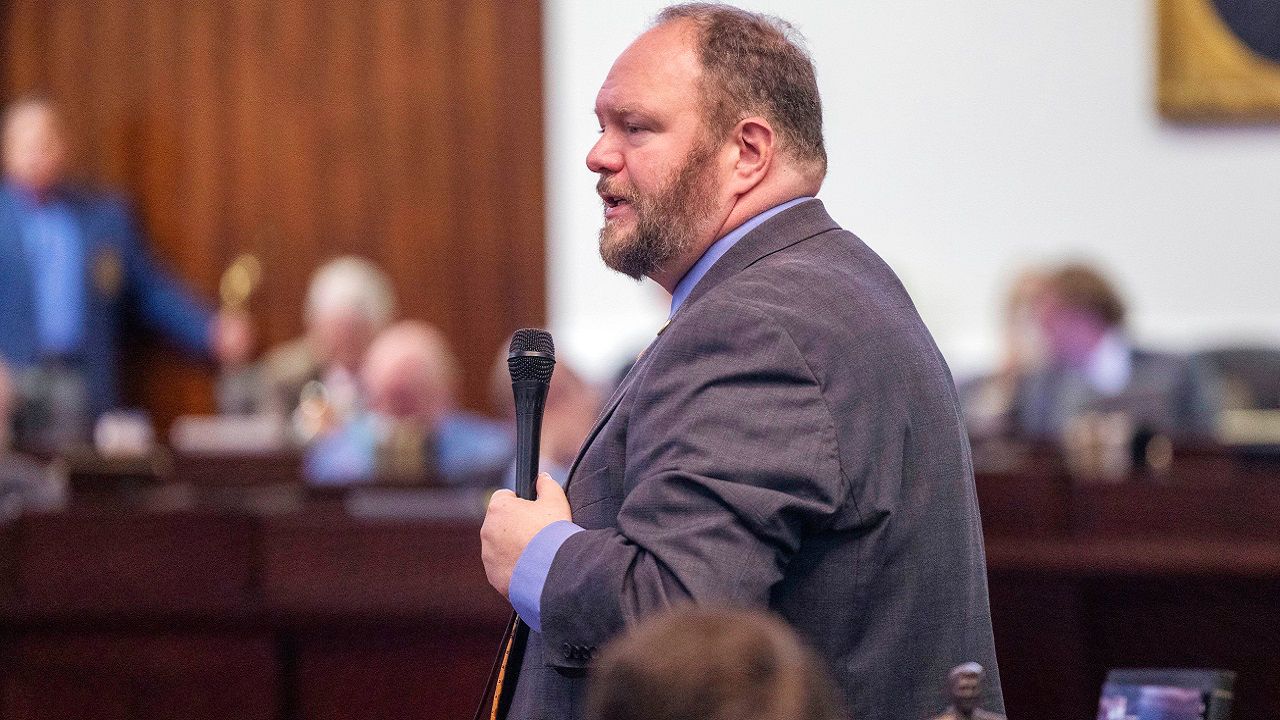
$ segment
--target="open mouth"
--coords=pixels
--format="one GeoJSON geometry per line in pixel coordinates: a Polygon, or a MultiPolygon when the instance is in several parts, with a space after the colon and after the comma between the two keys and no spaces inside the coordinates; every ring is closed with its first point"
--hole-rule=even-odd
{"type": "Polygon", "coordinates": [[[628,198],[623,196],[606,193],[599,193],[604,205],[604,216],[607,221],[618,219],[622,214],[626,213],[631,204],[628,198]]]}

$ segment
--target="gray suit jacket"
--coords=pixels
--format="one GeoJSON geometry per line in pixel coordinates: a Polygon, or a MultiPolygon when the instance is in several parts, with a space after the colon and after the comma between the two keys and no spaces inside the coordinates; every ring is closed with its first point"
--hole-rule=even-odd
{"type": "Polygon", "coordinates": [[[782,615],[821,653],[856,718],[916,720],[936,715],[948,705],[942,693],[949,667],[974,660],[989,669],[987,708],[1002,709],[989,614],[982,538],[969,454],[950,373],[899,280],[874,252],[831,220],[818,200],[786,210],[747,235],[712,267],[667,327],[641,357],[609,403],[571,470],[568,491],[575,522],[587,529],[567,540],[556,555],[541,598],[542,634],[529,633],[510,718],[580,718],[586,670],[596,649],[637,619],[676,603],[695,601],[765,607],[782,615]]]}
{"type": "Polygon", "coordinates": [[[1219,404],[1215,381],[1208,369],[1194,359],[1181,355],[1135,350],[1132,355],[1131,377],[1125,388],[1110,397],[1089,388],[1083,379],[1061,370],[1050,368],[1034,374],[1020,383],[1014,398],[1012,430],[1018,435],[1035,439],[1058,440],[1071,419],[1087,413],[1120,412],[1130,417],[1136,429],[1181,438],[1210,438],[1214,432],[1219,404]]]}

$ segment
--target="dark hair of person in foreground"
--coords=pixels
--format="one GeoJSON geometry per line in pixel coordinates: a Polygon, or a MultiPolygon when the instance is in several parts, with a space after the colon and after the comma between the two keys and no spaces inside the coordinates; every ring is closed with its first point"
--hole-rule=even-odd
{"type": "Polygon", "coordinates": [[[779,619],[764,612],[688,605],[646,620],[608,646],[589,682],[586,720],[835,720],[844,716],[825,668],[790,628],[779,619]]]}

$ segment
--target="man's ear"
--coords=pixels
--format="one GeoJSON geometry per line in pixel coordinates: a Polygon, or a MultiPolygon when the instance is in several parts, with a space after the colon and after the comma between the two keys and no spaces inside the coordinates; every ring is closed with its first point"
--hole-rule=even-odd
{"type": "Polygon", "coordinates": [[[776,150],[777,137],[769,122],[762,117],[755,116],[742,119],[735,127],[733,133],[736,155],[732,183],[734,192],[741,195],[753,188],[765,178],[771,167],[776,150]]]}

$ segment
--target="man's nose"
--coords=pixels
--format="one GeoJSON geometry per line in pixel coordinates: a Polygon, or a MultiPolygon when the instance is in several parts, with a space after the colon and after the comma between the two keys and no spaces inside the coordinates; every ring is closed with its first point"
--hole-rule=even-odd
{"type": "Polygon", "coordinates": [[[602,134],[589,152],[586,158],[586,164],[591,171],[598,174],[609,172],[616,173],[622,168],[622,155],[614,146],[607,132],[602,134]]]}

